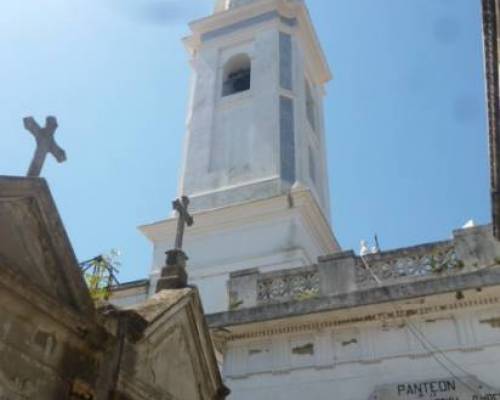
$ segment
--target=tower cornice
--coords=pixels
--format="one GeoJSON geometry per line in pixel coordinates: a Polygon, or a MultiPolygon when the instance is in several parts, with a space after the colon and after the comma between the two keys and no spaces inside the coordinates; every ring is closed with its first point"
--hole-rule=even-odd
{"type": "Polygon", "coordinates": [[[188,51],[192,55],[198,51],[202,44],[210,40],[216,40],[229,33],[241,30],[245,30],[256,25],[275,20],[280,20],[287,28],[297,29],[299,38],[304,42],[308,58],[316,61],[311,63],[315,79],[317,84],[324,84],[332,79],[332,74],[306,6],[302,3],[294,3],[283,0],[270,0],[252,3],[214,14],[194,21],[189,24],[192,34],[184,38],[183,41],[188,51]]]}
{"type": "MultiPolygon", "coordinates": [[[[315,239],[325,254],[340,251],[340,247],[332,231],[329,223],[309,189],[296,187],[291,193],[271,198],[237,204],[216,209],[206,210],[194,213],[196,223],[190,230],[190,237],[206,233],[214,233],[220,230],[225,230],[246,223],[255,223],[259,221],[266,221],[273,215],[287,214],[291,209],[297,210],[300,217],[309,228],[311,236],[315,239]]],[[[176,221],[174,217],[169,219],[145,225],[139,226],[138,229],[152,242],[158,242],[174,236],[176,229],[176,221]]]]}

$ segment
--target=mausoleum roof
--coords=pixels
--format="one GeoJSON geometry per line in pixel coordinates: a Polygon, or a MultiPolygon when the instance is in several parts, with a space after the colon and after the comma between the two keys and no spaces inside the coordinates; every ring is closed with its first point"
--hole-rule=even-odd
{"type": "Polygon", "coordinates": [[[40,178],[31,178],[0,176],[0,271],[6,273],[13,272],[16,277],[23,276],[24,285],[36,288],[44,294],[84,315],[94,316],[94,305],[82,276],[79,265],[46,181],[40,178]]]}
{"type": "Polygon", "coordinates": [[[169,290],[165,290],[161,291],[149,299],[145,302],[131,308],[149,323],[153,322],[162,315],[192,293],[194,289],[190,288],[183,288],[185,289],[169,290]]]}

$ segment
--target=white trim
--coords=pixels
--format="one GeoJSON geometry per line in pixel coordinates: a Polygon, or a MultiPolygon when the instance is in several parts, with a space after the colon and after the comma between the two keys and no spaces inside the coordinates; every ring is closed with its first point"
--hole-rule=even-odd
{"type": "MultiPolygon", "coordinates": [[[[307,58],[318,60],[314,66],[314,75],[318,84],[324,83],[332,79],[332,74],[329,67],[324,53],[322,49],[315,31],[308,10],[304,4],[292,3],[282,0],[270,0],[252,3],[245,6],[238,7],[231,9],[191,22],[190,27],[192,31],[192,35],[184,39],[184,43],[190,53],[196,52],[202,44],[202,36],[209,32],[247,20],[269,12],[276,11],[283,17],[290,18],[296,18],[298,21],[298,35],[303,38],[305,51],[309,53],[307,58]]],[[[280,26],[284,24],[280,20],[280,26]]]]}
{"type": "Polygon", "coordinates": [[[226,191],[245,187],[262,183],[271,182],[275,180],[279,180],[280,178],[277,174],[272,176],[258,179],[250,180],[240,183],[234,185],[222,186],[218,188],[207,191],[201,192],[197,192],[190,195],[190,198],[193,199],[204,196],[226,191]]]}
{"type": "MultiPolygon", "coordinates": [[[[259,221],[268,221],[270,217],[274,219],[286,216],[290,210],[288,204],[288,195],[281,195],[269,199],[259,200],[232,205],[217,209],[202,211],[195,214],[196,223],[190,230],[190,235],[200,234],[204,232],[215,232],[232,227],[250,223],[253,224],[259,221]]],[[[291,193],[294,203],[294,211],[300,213],[313,233],[313,237],[320,241],[326,255],[341,250],[331,230],[327,219],[310,189],[294,189],[291,193]]],[[[143,225],[138,228],[150,241],[157,242],[174,236],[176,228],[176,218],[171,218],[166,220],[147,225],[143,225]]]]}

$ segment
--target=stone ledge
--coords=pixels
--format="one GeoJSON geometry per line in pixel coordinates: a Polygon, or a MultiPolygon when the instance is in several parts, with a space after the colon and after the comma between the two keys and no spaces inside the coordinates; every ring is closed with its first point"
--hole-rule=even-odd
{"type": "Polygon", "coordinates": [[[319,257],[318,260],[321,264],[321,262],[326,262],[333,261],[346,258],[355,258],[356,256],[353,250],[346,250],[348,251],[343,251],[319,257]]]}
{"type": "Polygon", "coordinates": [[[143,279],[141,280],[131,281],[123,283],[117,284],[119,285],[112,286],[111,291],[116,292],[123,290],[127,290],[135,288],[145,288],[149,287],[150,282],[149,279],[143,279]]]}
{"type": "Polygon", "coordinates": [[[411,299],[426,296],[437,295],[460,291],[496,286],[500,286],[500,268],[492,268],[465,274],[425,280],[375,288],[338,295],[313,299],[274,304],[233,311],[211,314],[206,317],[211,328],[219,328],[282,319],[309,314],[333,311],[411,299]]]}

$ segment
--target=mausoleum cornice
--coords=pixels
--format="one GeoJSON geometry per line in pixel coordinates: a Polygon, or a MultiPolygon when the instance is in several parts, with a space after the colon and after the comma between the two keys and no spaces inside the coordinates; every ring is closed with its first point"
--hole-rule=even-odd
{"type": "Polygon", "coordinates": [[[453,294],[440,294],[407,300],[394,301],[382,304],[367,305],[356,308],[349,307],[345,308],[339,308],[317,313],[311,312],[298,315],[290,315],[266,321],[260,320],[255,317],[247,323],[241,324],[230,323],[220,324],[221,314],[213,314],[207,316],[210,328],[215,332],[222,328],[226,330],[226,340],[242,340],[281,335],[297,334],[331,328],[345,328],[356,326],[394,325],[399,324],[410,318],[424,318],[428,321],[436,320],[461,311],[465,312],[470,309],[489,309],[500,304],[500,295],[497,288],[492,288],[478,294],[475,289],[464,292],[468,299],[458,302],[453,294]]]}

